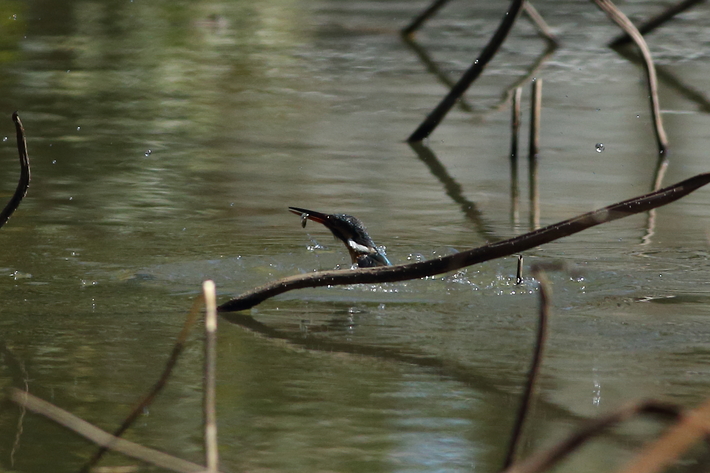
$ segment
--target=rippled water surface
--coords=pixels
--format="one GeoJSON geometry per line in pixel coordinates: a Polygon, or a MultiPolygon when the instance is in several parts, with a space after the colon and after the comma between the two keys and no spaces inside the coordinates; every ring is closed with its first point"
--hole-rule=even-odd
{"type": "MultiPolygon", "coordinates": [[[[350,265],[344,247],[315,222],[302,229],[288,205],[357,215],[396,265],[446,254],[524,233],[533,226],[526,160],[520,161],[519,204],[512,206],[509,158],[510,120],[509,87],[523,80],[523,137],[527,133],[530,73],[544,81],[538,177],[540,226],[650,191],[654,183],[656,152],[642,68],[605,46],[618,32],[591,3],[541,1],[536,5],[561,40],[561,47],[544,57],[547,46],[523,17],[498,55],[428,141],[431,154],[419,154],[404,141],[448,89],[397,32],[426,4],[395,1],[142,1],[24,2],[0,0],[0,117],[0,201],[9,199],[19,174],[11,113],[18,109],[27,131],[34,178],[27,198],[0,234],[0,387],[21,387],[111,431],[158,377],[203,279],[214,278],[222,300],[279,277],[350,265]]],[[[582,422],[632,399],[653,397],[695,406],[707,398],[710,386],[710,190],[704,188],[667,207],[596,228],[525,253],[527,281],[515,286],[515,257],[428,279],[401,283],[297,290],[220,321],[217,399],[221,461],[224,471],[299,471],[382,472],[497,471],[504,455],[535,333],[538,287],[527,273],[534,262],[563,261],[581,271],[578,277],[553,273],[553,316],[535,409],[526,431],[523,455],[553,443],[582,422]]],[[[647,37],[659,67],[661,105],[671,148],[664,186],[709,170],[710,128],[710,12],[700,5],[647,37]]],[[[202,461],[202,336],[194,333],[165,391],[125,437],[198,463],[202,461]]],[[[41,418],[6,406],[0,413],[0,471],[76,471],[93,453],[95,447],[41,418]]],[[[456,80],[474,59],[501,20],[505,2],[456,2],[444,7],[415,38],[442,76],[456,80]]],[[[621,464],[659,429],[652,423],[636,422],[597,441],[563,466],[571,472],[606,471],[621,464]]],[[[620,4],[636,22],[665,7],[658,1],[620,4]]],[[[103,465],[131,465],[134,461],[112,453],[103,465]]]]}

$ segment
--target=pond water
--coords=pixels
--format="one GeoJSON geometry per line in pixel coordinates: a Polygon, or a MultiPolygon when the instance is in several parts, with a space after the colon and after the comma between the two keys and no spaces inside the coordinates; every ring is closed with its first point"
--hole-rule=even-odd
{"type": "MultiPolygon", "coordinates": [[[[288,205],[358,215],[395,264],[446,254],[524,233],[531,228],[526,159],[520,162],[520,204],[512,211],[509,155],[510,105],[503,98],[514,83],[524,79],[523,134],[527,133],[530,69],[547,50],[528,20],[520,18],[500,53],[427,142],[435,158],[422,159],[404,140],[448,90],[397,33],[425,3],[335,0],[22,2],[0,1],[0,113],[8,117],[0,125],[0,198],[9,199],[19,174],[11,113],[18,109],[27,130],[33,178],[27,199],[0,233],[1,387],[20,386],[110,432],[157,379],[203,279],[214,278],[222,301],[278,277],[350,265],[345,248],[317,223],[302,229],[288,205]]],[[[240,316],[220,320],[217,399],[221,464],[225,471],[497,471],[504,455],[534,337],[537,308],[536,282],[516,286],[514,257],[431,279],[392,284],[312,289],[287,293],[240,316]],[[249,329],[238,325],[250,316],[262,325],[249,329]]],[[[563,261],[580,269],[581,277],[553,273],[553,315],[535,408],[526,430],[523,455],[553,443],[587,419],[636,398],[659,398],[695,407],[710,393],[710,189],[703,189],[653,214],[627,218],[527,252],[524,263],[563,261]]],[[[656,151],[642,69],[605,46],[618,32],[592,3],[543,1],[536,5],[561,39],[561,47],[545,58],[535,76],[544,80],[538,179],[541,226],[647,192],[653,187],[656,151]]],[[[708,170],[710,11],[701,5],[647,37],[661,76],[660,99],[671,150],[664,186],[708,170]]],[[[125,437],[195,462],[202,462],[202,335],[195,332],[166,389],[125,437]]],[[[96,451],[94,446],[39,417],[7,406],[0,412],[0,471],[75,471],[96,451]]],[[[499,23],[505,2],[453,2],[422,28],[416,40],[444,75],[456,79],[476,56],[499,23]]],[[[657,424],[638,421],[593,443],[564,465],[571,471],[604,471],[621,464],[658,431],[657,424]]],[[[663,8],[664,3],[644,0],[621,5],[635,21],[663,8]]],[[[101,465],[131,465],[137,462],[110,453],[101,465]]]]}

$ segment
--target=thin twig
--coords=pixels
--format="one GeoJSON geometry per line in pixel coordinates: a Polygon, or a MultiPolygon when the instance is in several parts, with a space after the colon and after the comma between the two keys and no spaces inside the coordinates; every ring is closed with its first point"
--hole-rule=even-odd
{"type": "Polygon", "coordinates": [[[524,259],[523,255],[518,255],[517,260],[516,281],[516,285],[520,284],[524,281],[523,272],[524,263],[524,259]]]}
{"type": "Polygon", "coordinates": [[[205,322],[205,381],[204,408],[206,465],[208,472],[213,473],[217,472],[219,463],[217,437],[216,408],[215,409],[216,395],[216,336],[217,326],[216,293],[214,281],[208,280],[203,283],[203,293],[206,307],[205,322]]]}
{"type": "Polygon", "coordinates": [[[409,25],[401,30],[401,35],[405,38],[411,38],[426,20],[432,16],[450,0],[435,0],[430,6],[425,9],[411,21],[409,25]]]}
{"type": "MultiPolygon", "coordinates": [[[[526,383],[515,419],[508,450],[503,466],[504,469],[509,467],[515,459],[519,445],[527,415],[530,408],[535,387],[539,373],[547,337],[547,328],[549,316],[549,309],[550,293],[549,284],[544,271],[540,266],[533,266],[532,271],[533,277],[537,279],[539,283],[539,293],[540,297],[539,304],[538,327],[536,340],[534,348],[533,356],[529,370],[526,383]]],[[[518,261],[522,262],[522,255],[518,261]]],[[[558,270],[563,268],[559,264],[558,270]]]]}
{"type": "Polygon", "coordinates": [[[542,102],[542,79],[536,77],[531,84],[531,101],[528,162],[530,210],[530,231],[535,230],[539,228],[540,222],[539,192],[538,179],[539,134],[542,102]]]}
{"type": "Polygon", "coordinates": [[[17,187],[12,197],[0,214],[0,228],[4,225],[19,206],[26,194],[31,180],[30,165],[27,150],[27,146],[24,128],[17,112],[13,112],[12,119],[16,127],[17,142],[21,171],[17,187]]]}
{"type": "Polygon", "coordinates": [[[519,79],[506,90],[502,95],[498,105],[491,110],[502,111],[512,99],[513,94],[517,88],[521,87],[535,77],[541,68],[549,58],[553,55],[557,48],[556,44],[548,43],[548,47],[536,59],[535,63],[529,67],[525,75],[519,79]]]}
{"type": "Polygon", "coordinates": [[[542,16],[532,4],[531,2],[527,1],[523,7],[523,12],[530,20],[537,29],[540,35],[551,44],[558,45],[558,40],[542,16]]]}
{"type": "Polygon", "coordinates": [[[510,178],[511,182],[510,190],[511,196],[511,223],[516,226],[519,213],[518,209],[519,203],[518,168],[518,147],[521,118],[521,103],[522,87],[517,87],[513,95],[512,102],[511,133],[511,140],[510,163],[511,174],[510,178]]]}
{"type": "Polygon", "coordinates": [[[521,87],[517,87],[514,92],[512,99],[511,124],[511,152],[510,150],[511,163],[514,162],[517,168],[518,147],[520,126],[521,122],[521,103],[522,89],[521,87]]]}
{"type": "Polygon", "coordinates": [[[676,405],[654,401],[643,400],[627,404],[607,415],[591,420],[583,427],[552,447],[532,455],[524,460],[517,462],[500,473],[538,473],[546,471],[573,452],[591,438],[605,432],[606,430],[639,414],[659,415],[676,419],[680,413],[680,408],[676,405]]]}
{"type": "Polygon", "coordinates": [[[112,450],[153,465],[180,473],[198,473],[205,472],[205,468],[199,465],[170,455],[114,436],[77,417],[70,413],[48,402],[15,388],[11,388],[9,396],[12,401],[69,429],[99,445],[103,448],[112,450]]]}
{"type": "Polygon", "coordinates": [[[710,399],[701,406],[683,415],[678,422],[667,431],[663,436],[641,451],[630,463],[620,470],[620,473],[654,473],[663,471],[681,455],[699,441],[710,436],[710,399]]]}
{"type": "Polygon", "coordinates": [[[509,8],[494,35],[478,57],[446,96],[410,136],[407,141],[412,142],[420,141],[429,136],[457,101],[480,74],[494,56],[506,38],[526,0],[512,0],[509,8]]]}
{"type": "Polygon", "coordinates": [[[647,75],[651,108],[659,154],[666,154],[668,150],[668,140],[664,129],[660,112],[656,71],[650,51],[643,37],[639,31],[623,12],[616,7],[610,0],[592,0],[614,22],[632,38],[642,54],[647,75]]]}
{"type": "MultiPolygon", "coordinates": [[[[136,420],[153,401],[159,393],[165,386],[172,372],[183,349],[189,333],[197,318],[204,301],[202,294],[195,299],[181,331],[178,336],[170,356],[160,377],[150,390],[133,409],[123,422],[119,428],[114,431],[113,436],[120,437],[136,420]]],[[[98,462],[109,449],[103,445],[86,464],[80,469],[81,473],[88,473],[98,462]]]]}
{"type": "Polygon", "coordinates": [[[674,202],[710,182],[710,173],[703,173],[663,189],[566,220],[517,237],[446,256],[412,264],[352,270],[333,270],[296,275],[272,282],[247,292],[219,306],[218,311],[222,312],[237,311],[249,309],[274,296],[296,289],[337,285],[383,283],[423,278],[455,270],[494,259],[518,253],[601,224],[639,213],[674,202]]]}
{"type": "MultiPolygon", "coordinates": [[[[704,2],[706,0],[685,0],[671,6],[659,14],[651,18],[638,27],[640,34],[644,35],[652,31],[672,19],[678,14],[688,9],[697,4],[704,2]]],[[[626,44],[632,41],[631,37],[627,32],[626,34],[621,35],[608,44],[611,48],[616,48],[626,44]]]]}
{"type": "Polygon", "coordinates": [[[542,101],[542,78],[534,78],[531,85],[531,100],[530,123],[529,146],[529,160],[537,159],[539,152],[539,134],[541,113],[542,101]]]}

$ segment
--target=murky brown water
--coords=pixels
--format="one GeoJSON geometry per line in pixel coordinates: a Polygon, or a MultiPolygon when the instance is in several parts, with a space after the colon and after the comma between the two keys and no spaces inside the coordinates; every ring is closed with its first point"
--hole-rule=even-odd
{"type": "MultiPolygon", "coordinates": [[[[348,264],[346,251],[315,223],[303,230],[288,205],[358,215],[395,263],[435,256],[529,230],[526,166],[521,162],[521,195],[517,218],[511,216],[508,152],[510,108],[500,98],[546,50],[524,17],[466,100],[473,112],[455,108],[428,142],[446,173],[437,174],[403,141],[447,90],[396,33],[420,7],[404,1],[135,2],[0,2],[0,116],[0,157],[2,202],[12,194],[18,171],[11,112],[19,109],[28,134],[34,176],[27,200],[0,234],[0,333],[6,350],[0,370],[0,387],[28,385],[31,392],[111,431],[157,377],[203,278],[214,278],[223,299],[281,276],[348,264]],[[472,204],[481,214],[473,221],[464,210],[472,204]]],[[[536,307],[535,284],[514,286],[515,261],[511,258],[436,279],[378,286],[329,288],[288,293],[251,311],[256,320],[308,346],[276,340],[222,320],[219,335],[218,415],[222,465],[228,471],[496,471],[502,460],[534,333],[536,307]]],[[[555,308],[536,410],[528,429],[526,451],[551,444],[582,421],[636,397],[656,397],[694,406],[708,396],[710,190],[703,189],[655,214],[625,219],[528,252],[526,262],[563,260],[584,270],[581,280],[553,274],[555,308]]],[[[604,46],[618,32],[591,3],[542,1],[536,5],[563,41],[536,74],[545,81],[539,176],[541,225],[647,192],[653,185],[655,147],[641,69],[604,46]]],[[[672,149],[665,185],[708,170],[710,14],[700,6],[649,37],[650,47],[662,67],[661,102],[672,149]]],[[[195,334],[168,388],[126,437],[201,463],[202,343],[195,334]]],[[[0,470],[75,472],[95,448],[37,416],[25,415],[17,444],[18,410],[9,407],[0,412],[0,470]]],[[[423,29],[417,40],[446,75],[457,78],[496,28],[503,2],[453,2],[423,29]]],[[[603,471],[621,463],[656,428],[639,423],[596,443],[566,465],[573,471],[603,471]]],[[[663,5],[646,0],[622,7],[637,20],[663,5]]],[[[114,454],[104,464],[132,464],[114,454]]]]}

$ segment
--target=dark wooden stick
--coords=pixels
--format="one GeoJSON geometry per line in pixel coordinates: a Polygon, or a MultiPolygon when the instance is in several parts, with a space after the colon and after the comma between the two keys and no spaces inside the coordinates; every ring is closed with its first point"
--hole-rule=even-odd
{"type": "Polygon", "coordinates": [[[516,285],[517,285],[521,284],[524,280],[523,274],[524,262],[524,256],[522,255],[518,255],[517,260],[516,281],[516,285]]]}
{"type": "Polygon", "coordinates": [[[412,142],[420,141],[429,136],[457,101],[480,74],[494,56],[506,38],[526,0],[512,0],[509,8],[494,35],[478,57],[439,104],[410,136],[407,141],[412,142]]]}
{"type": "Polygon", "coordinates": [[[12,119],[16,128],[17,142],[21,171],[17,187],[12,197],[0,214],[0,228],[4,225],[19,206],[22,200],[26,194],[31,180],[30,165],[27,150],[27,146],[24,128],[17,112],[13,112],[12,119]]]}
{"type": "MultiPolygon", "coordinates": [[[[136,420],[153,401],[159,393],[165,386],[172,372],[183,349],[188,336],[198,316],[200,309],[204,303],[204,296],[199,296],[195,300],[182,329],[178,336],[170,356],[160,377],[150,390],[133,409],[120,426],[113,434],[114,437],[120,437],[136,420]]],[[[80,469],[81,473],[89,473],[92,469],[109,449],[105,446],[101,446],[90,460],[80,469]]]]}
{"type": "Polygon", "coordinates": [[[552,447],[532,455],[524,460],[514,464],[500,473],[540,473],[548,470],[593,437],[603,433],[610,428],[639,414],[654,415],[660,415],[667,418],[678,418],[681,411],[677,405],[655,401],[647,401],[643,400],[631,403],[621,407],[611,413],[593,420],[576,432],[552,447]]]}
{"type": "Polygon", "coordinates": [[[651,109],[659,154],[666,154],[668,150],[668,140],[664,129],[660,112],[660,107],[658,97],[657,77],[652,57],[649,49],[643,37],[639,31],[623,12],[616,7],[610,0],[592,0],[614,22],[631,37],[641,52],[644,61],[644,65],[647,75],[651,109]]]}
{"type": "Polygon", "coordinates": [[[352,270],[333,270],[296,275],[272,282],[247,292],[219,306],[218,311],[222,312],[237,311],[249,309],[274,296],[296,289],[337,285],[384,283],[422,278],[460,269],[494,259],[518,253],[601,224],[646,211],[671,203],[679,199],[710,182],[710,173],[703,173],[663,189],[566,220],[520,236],[451,255],[412,264],[352,270]]]}
{"type": "MultiPolygon", "coordinates": [[[[640,34],[644,35],[652,31],[672,19],[678,14],[688,9],[697,4],[704,2],[706,0],[685,0],[671,6],[659,14],[651,18],[638,27],[640,34]]],[[[631,43],[632,39],[628,33],[624,33],[609,43],[610,47],[615,48],[631,43]]]]}
{"type": "Polygon", "coordinates": [[[204,467],[173,456],[114,436],[60,408],[48,402],[15,388],[10,389],[10,400],[71,430],[106,449],[110,449],[139,460],[169,470],[181,473],[200,473],[205,471],[204,467]]]}
{"type": "MultiPolygon", "coordinates": [[[[533,355],[521,401],[515,419],[508,450],[503,465],[503,469],[507,468],[514,462],[519,446],[525,422],[532,403],[532,398],[539,373],[547,337],[547,330],[549,314],[550,288],[543,267],[534,264],[532,271],[533,277],[539,281],[539,310],[537,335],[533,355]]],[[[556,265],[555,270],[563,269],[562,265],[556,265]]],[[[522,264],[522,255],[518,261],[522,264]]]]}

